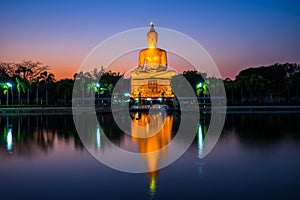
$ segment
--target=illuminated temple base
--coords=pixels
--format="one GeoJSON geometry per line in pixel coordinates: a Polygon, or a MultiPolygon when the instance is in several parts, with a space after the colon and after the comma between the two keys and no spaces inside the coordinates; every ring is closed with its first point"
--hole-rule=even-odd
{"type": "Polygon", "coordinates": [[[165,72],[160,72],[160,76],[152,76],[151,73],[144,73],[139,76],[133,75],[131,77],[131,97],[134,98],[154,98],[152,99],[161,98],[173,98],[174,94],[172,93],[171,84],[171,77],[176,74],[172,71],[167,71],[165,72]]]}

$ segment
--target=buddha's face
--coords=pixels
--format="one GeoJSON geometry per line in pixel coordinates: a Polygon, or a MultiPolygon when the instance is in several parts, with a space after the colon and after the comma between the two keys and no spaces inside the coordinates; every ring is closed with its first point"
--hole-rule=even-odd
{"type": "Polygon", "coordinates": [[[152,32],[147,35],[148,47],[151,48],[156,48],[157,40],[158,39],[157,34],[153,32],[152,34],[152,32]]]}

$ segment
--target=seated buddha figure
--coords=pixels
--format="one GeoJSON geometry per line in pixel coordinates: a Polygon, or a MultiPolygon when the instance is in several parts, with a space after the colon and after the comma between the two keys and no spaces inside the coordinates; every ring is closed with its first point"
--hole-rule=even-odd
{"type": "Polygon", "coordinates": [[[165,50],[156,47],[158,39],[158,34],[154,29],[154,25],[151,21],[151,26],[150,30],[147,34],[147,36],[148,48],[144,49],[139,52],[139,56],[138,67],[132,72],[131,73],[131,77],[144,78],[161,78],[170,77],[176,74],[177,73],[173,70],[167,70],[167,54],[165,50]]]}

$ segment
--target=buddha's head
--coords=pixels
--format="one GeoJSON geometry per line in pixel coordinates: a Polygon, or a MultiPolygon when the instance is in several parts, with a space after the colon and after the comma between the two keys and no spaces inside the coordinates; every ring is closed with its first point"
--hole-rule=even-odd
{"type": "Polygon", "coordinates": [[[154,29],[154,25],[152,21],[150,24],[150,30],[147,34],[147,40],[149,49],[150,48],[156,48],[156,46],[158,38],[158,34],[154,29]]]}

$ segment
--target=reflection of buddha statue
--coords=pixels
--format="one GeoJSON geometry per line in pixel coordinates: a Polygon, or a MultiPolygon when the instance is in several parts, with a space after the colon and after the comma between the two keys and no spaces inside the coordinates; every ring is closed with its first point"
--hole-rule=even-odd
{"type": "Polygon", "coordinates": [[[149,114],[143,113],[134,113],[134,119],[131,123],[132,140],[138,142],[139,146],[139,151],[142,157],[147,161],[149,172],[148,174],[150,179],[149,188],[150,195],[154,195],[156,188],[158,172],[159,162],[164,159],[167,154],[167,149],[163,147],[168,145],[171,140],[172,135],[173,117],[172,115],[168,115],[164,118],[159,114],[153,114],[152,119],[149,114]],[[154,136],[151,132],[150,128],[158,130],[154,136]],[[139,129],[136,125],[143,127],[143,129],[139,129]],[[150,127],[150,122],[155,126],[150,127]],[[151,154],[151,152],[155,152],[158,151],[157,153],[151,154]],[[144,137],[149,136],[150,137],[144,137]]]}
{"type": "Polygon", "coordinates": [[[158,38],[158,34],[154,29],[154,25],[151,21],[151,28],[149,32],[147,34],[148,48],[144,49],[139,52],[139,58],[138,67],[134,70],[136,71],[131,72],[131,77],[144,78],[162,78],[171,77],[176,74],[176,72],[172,70],[167,70],[167,55],[166,51],[156,47],[158,38]]]}

